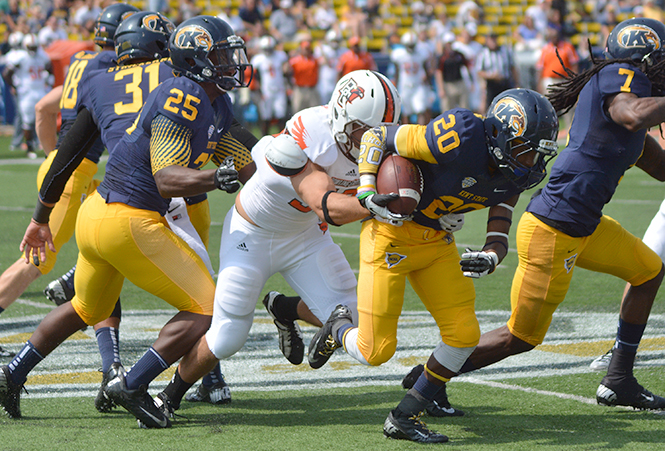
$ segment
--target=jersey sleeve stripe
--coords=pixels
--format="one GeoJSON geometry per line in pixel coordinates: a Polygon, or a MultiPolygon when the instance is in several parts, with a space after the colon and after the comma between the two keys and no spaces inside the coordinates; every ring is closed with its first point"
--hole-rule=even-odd
{"type": "Polygon", "coordinates": [[[253,161],[249,150],[228,132],[222,136],[217,145],[213,158],[213,162],[218,165],[219,165],[223,162],[224,158],[230,155],[233,156],[235,169],[239,171],[253,161]]]}

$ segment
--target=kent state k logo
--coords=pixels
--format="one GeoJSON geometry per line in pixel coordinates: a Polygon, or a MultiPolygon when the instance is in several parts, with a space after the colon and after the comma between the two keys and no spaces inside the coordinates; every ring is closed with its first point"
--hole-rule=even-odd
{"type": "Polygon", "coordinates": [[[185,49],[204,48],[207,52],[213,47],[213,41],[212,37],[206,29],[198,25],[190,25],[179,30],[174,39],[174,43],[178,48],[185,49]]]}
{"type": "Polygon", "coordinates": [[[651,47],[655,50],[661,49],[659,35],[651,28],[642,24],[637,24],[621,29],[617,36],[617,42],[619,46],[626,48],[646,48],[651,47]]]}
{"type": "Polygon", "coordinates": [[[494,115],[512,128],[515,136],[522,136],[527,128],[527,116],[523,106],[519,101],[511,97],[504,97],[496,103],[493,111],[494,115]]]}
{"type": "Polygon", "coordinates": [[[364,89],[358,85],[356,81],[351,78],[344,85],[339,88],[337,102],[340,107],[344,107],[348,103],[353,103],[354,100],[364,97],[364,89]]]}

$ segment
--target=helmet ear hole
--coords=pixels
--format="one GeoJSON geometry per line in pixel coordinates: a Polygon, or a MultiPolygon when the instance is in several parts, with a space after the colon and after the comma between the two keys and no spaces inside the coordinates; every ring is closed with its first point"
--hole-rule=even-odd
{"type": "Polygon", "coordinates": [[[191,67],[195,67],[196,63],[194,59],[190,58],[185,58],[184,61],[191,67]]]}

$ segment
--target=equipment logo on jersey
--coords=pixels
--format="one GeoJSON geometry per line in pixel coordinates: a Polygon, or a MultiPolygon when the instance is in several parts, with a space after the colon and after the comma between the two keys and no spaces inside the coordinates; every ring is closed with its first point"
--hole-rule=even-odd
{"type": "Polygon", "coordinates": [[[354,100],[364,98],[365,90],[351,77],[345,84],[341,86],[338,92],[337,103],[340,107],[344,108],[347,103],[353,103],[354,100]]]}
{"type": "Polygon", "coordinates": [[[462,188],[468,188],[476,184],[477,182],[478,181],[474,178],[472,177],[465,177],[462,181],[462,188]]]}
{"type": "Polygon", "coordinates": [[[173,41],[176,47],[183,49],[189,49],[202,48],[208,51],[213,47],[213,39],[209,32],[204,28],[198,25],[189,25],[179,30],[173,41]]]}
{"type": "Polygon", "coordinates": [[[175,27],[171,21],[165,20],[157,14],[149,14],[142,19],[143,27],[150,30],[168,35],[169,36],[175,31],[175,27]]]}
{"type": "Polygon", "coordinates": [[[513,131],[514,136],[522,136],[526,130],[528,125],[527,120],[527,115],[523,106],[519,101],[511,97],[504,97],[497,102],[492,113],[504,123],[509,125],[509,126],[513,131]]]}
{"type": "Polygon", "coordinates": [[[657,33],[651,28],[642,24],[634,24],[636,25],[628,26],[618,32],[617,39],[618,45],[625,48],[653,48],[653,50],[659,50],[661,46],[661,42],[657,33]]]}
{"type": "Polygon", "coordinates": [[[405,259],[408,256],[396,253],[386,252],[385,261],[388,266],[389,269],[395,266],[405,259]]]}

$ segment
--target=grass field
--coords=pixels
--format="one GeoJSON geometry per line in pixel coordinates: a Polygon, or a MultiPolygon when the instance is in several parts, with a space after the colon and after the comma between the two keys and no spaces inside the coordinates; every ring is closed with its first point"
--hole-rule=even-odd
{"type": "MultiPolygon", "coordinates": [[[[109,415],[98,414],[91,403],[100,378],[93,334],[90,330],[72,337],[35,369],[22,400],[23,420],[11,420],[0,416],[0,450],[57,449],[68,450],[109,448],[179,450],[191,445],[198,450],[227,449],[231,450],[418,449],[423,445],[385,440],[380,430],[387,413],[404,396],[398,382],[413,364],[422,362],[436,343],[436,329],[411,289],[407,290],[397,355],[381,368],[364,368],[338,352],[322,370],[312,371],[306,364],[295,367],[285,362],[277,348],[275,330],[259,303],[253,331],[244,350],[221,364],[233,391],[233,403],[221,407],[184,403],[179,413],[185,416],[170,430],[138,430],[132,416],[121,410],[109,415]]],[[[466,450],[589,450],[597,449],[662,450],[665,439],[665,416],[654,413],[595,406],[594,396],[601,374],[588,371],[588,363],[611,344],[624,282],[577,268],[566,300],[562,304],[544,344],[534,351],[453,381],[448,388],[452,403],[466,412],[465,417],[450,419],[424,418],[431,427],[451,437],[450,444],[440,445],[466,450]]],[[[35,205],[37,164],[22,159],[23,153],[8,152],[8,140],[0,137],[0,270],[4,270],[18,258],[17,248],[35,205]]],[[[17,351],[41,318],[52,308],[41,293],[47,283],[70,268],[76,260],[74,240],[62,251],[53,273],[34,282],[18,301],[0,316],[0,345],[17,351]]],[[[131,365],[155,337],[161,323],[172,313],[164,302],[149,295],[127,282],[123,291],[123,310],[128,316],[121,329],[121,351],[126,365],[131,365]]],[[[606,213],[618,220],[631,232],[641,237],[664,196],[663,185],[635,169],[628,171],[606,213]]],[[[640,382],[656,393],[665,394],[665,291],[661,289],[640,351],[636,374],[640,382]]],[[[513,250],[493,275],[477,280],[477,311],[484,331],[501,325],[508,317],[510,284],[517,259],[513,250]]],[[[210,247],[214,267],[217,263],[222,220],[233,197],[217,192],[210,195],[213,222],[210,247]]],[[[480,247],[484,241],[486,212],[467,214],[465,228],[455,235],[459,247],[480,247]]],[[[353,268],[358,268],[358,223],[334,229],[333,239],[342,247],[353,268]]],[[[274,276],[264,289],[294,293],[279,276],[274,276]]],[[[528,201],[528,192],[518,204],[517,219],[528,201]]],[[[163,386],[168,379],[167,373],[155,382],[153,389],[163,386]]],[[[315,329],[304,328],[306,342],[315,329]]],[[[514,250],[514,229],[510,244],[514,250]]]]}

